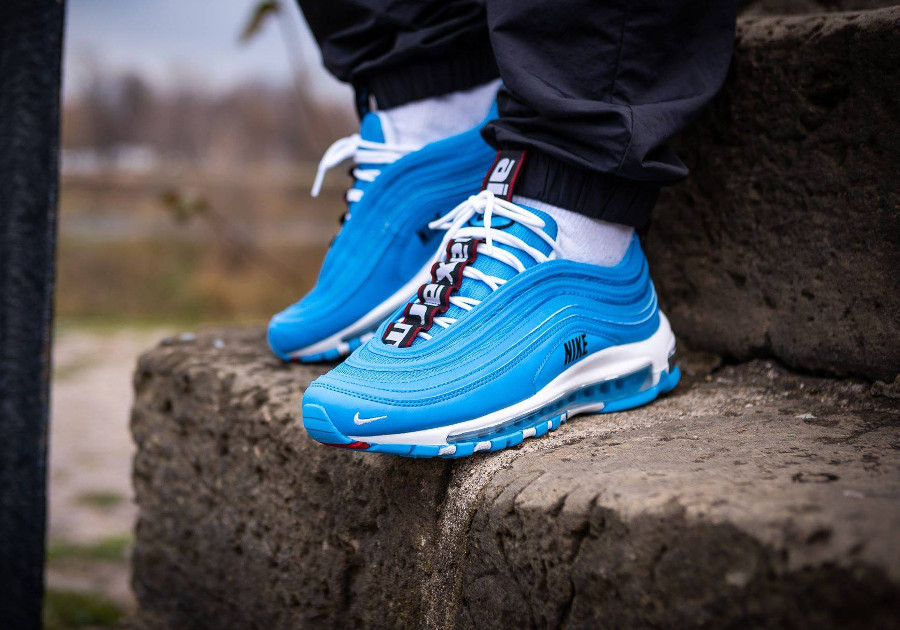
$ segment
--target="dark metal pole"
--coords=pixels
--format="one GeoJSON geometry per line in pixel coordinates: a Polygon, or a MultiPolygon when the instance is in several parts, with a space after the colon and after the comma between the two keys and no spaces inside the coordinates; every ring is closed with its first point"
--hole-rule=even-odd
{"type": "Polygon", "coordinates": [[[0,5],[0,626],[14,630],[37,630],[41,625],[46,504],[46,467],[51,328],[58,179],[60,73],[64,0],[1,0],[0,5]]]}

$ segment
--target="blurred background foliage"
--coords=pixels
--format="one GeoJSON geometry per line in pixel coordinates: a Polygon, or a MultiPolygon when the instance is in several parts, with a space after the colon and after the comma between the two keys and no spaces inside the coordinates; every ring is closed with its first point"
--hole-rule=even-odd
{"type": "MultiPolygon", "coordinates": [[[[263,38],[279,40],[271,50],[272,64],[285,68],[280,77],[244,75],[217,86],[203,81],[204,68],[187,58],[179,60],[179,81],[163,82],[138,64],[133,67],[110,66],[99,52],[68,51],[76,85],[68,85],[63,105],[61,215],[59,247],[57,313],[62,323],[197,323],[263,320],[310,289],[343,207],[338,192],[313,200],[308,195],[317,159],[332,140],[352,131],[357,125],[347,94],[320,89],[322,71],[311,40],[294,5],[270,0],[241,3],[241,19],[232,25],[230,54],[238,58],[263,38]]],[[[339,176],[328,181],[336,189],[347,185],[339,176]]],[[[70,13],[79,9],[78,0],[69,4],[70,13]]]]}

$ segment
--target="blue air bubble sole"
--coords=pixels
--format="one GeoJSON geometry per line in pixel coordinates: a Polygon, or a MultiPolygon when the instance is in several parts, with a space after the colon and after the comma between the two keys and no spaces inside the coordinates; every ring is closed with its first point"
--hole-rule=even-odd
{"type": "Polygon", "coordinates": [[[646,372],[642,370],[622,377],[582,388],[552,402],[543,408],[506,424],[501,428],[482,432],[475,435],[461,434],[444,446],[434,445],[375,444],[355,442],[338,431],[331,422],[325,409],[319,405],[309,404],[303,406],[303,424],[311,438],[327,445],[374,453],[384,453],[414,458],[455,458],[466,457],[478,452],[494,452],[520,444],[526,438],[539,437],[557,429],[568,420],[570,408],[582,408],[586,405],[603,403],[603,408],[594,413],[609,413],[636,408],[652,401],[662,394],[671,391],[680,382],[680,369],[675,365],[671,371],[663,371],[657,383],[645,389],[639,389],[646,381],[646,372]]]}

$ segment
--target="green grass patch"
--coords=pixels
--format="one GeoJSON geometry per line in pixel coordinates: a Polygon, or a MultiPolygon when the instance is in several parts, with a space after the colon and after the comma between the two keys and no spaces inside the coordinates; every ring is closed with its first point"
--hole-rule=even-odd
{"type": "Polygon", "coordinates": [[[55,367],[53,371],[53,378],[59,380],[64,380],[73,377],[91,365],[93,362],[89,357],[82,357],[74,361],[61,365],[55,367]]]}
{"type": "Polygon", "coordinates": [[[103,510],[108,510],[116,507],[125,502],[126,497],[116,492],[106,491],[97,491],[95,492],[87,492],[78,496],[77,500],[79,504],[88,506],[103,510]]]}
{"type": "Polygon", "coordinates": [[[65,630],[79,628],[111,628],[117,626],[123,615],[122,609],[99,593],[49,589],[45,593],[43,612],[43,630],[65,630]]]}
{"type": "Polygon", "coordinates": [[[109,561],[120,562],[126,560],[126,551],[132,543],[132,538],[128,536],[113,536],[89,543],[78,543],[62,540],[50,541],[47,548],[47,558],[48,562],[72,560],[93,561],[109,561]]]}

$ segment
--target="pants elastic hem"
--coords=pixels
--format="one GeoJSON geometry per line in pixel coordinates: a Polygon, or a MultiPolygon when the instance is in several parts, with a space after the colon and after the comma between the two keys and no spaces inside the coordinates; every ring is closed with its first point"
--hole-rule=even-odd
{"type": "Polygon", "coordinates": [[[482,85],[499,77],[499,71],[489,45],[482,48],[469,48],[456,55],[418,61],[393,68],[370,73],[362,79],[356,87],[358,92],[362,89],[375,98],[378,107],[382,109],[396,107],[411,102],[473,88],[482,85]]]}
{"type": "Polygon", "coordinates": [[[630,226],[639,230],[648,223],[660,189],[654,185],[627,179],[613,174],[599,173],[571,165],[537,151],[527,149],[527,156],[515,189],[516,195],[532,198],[593,218],[630,226]]]}

